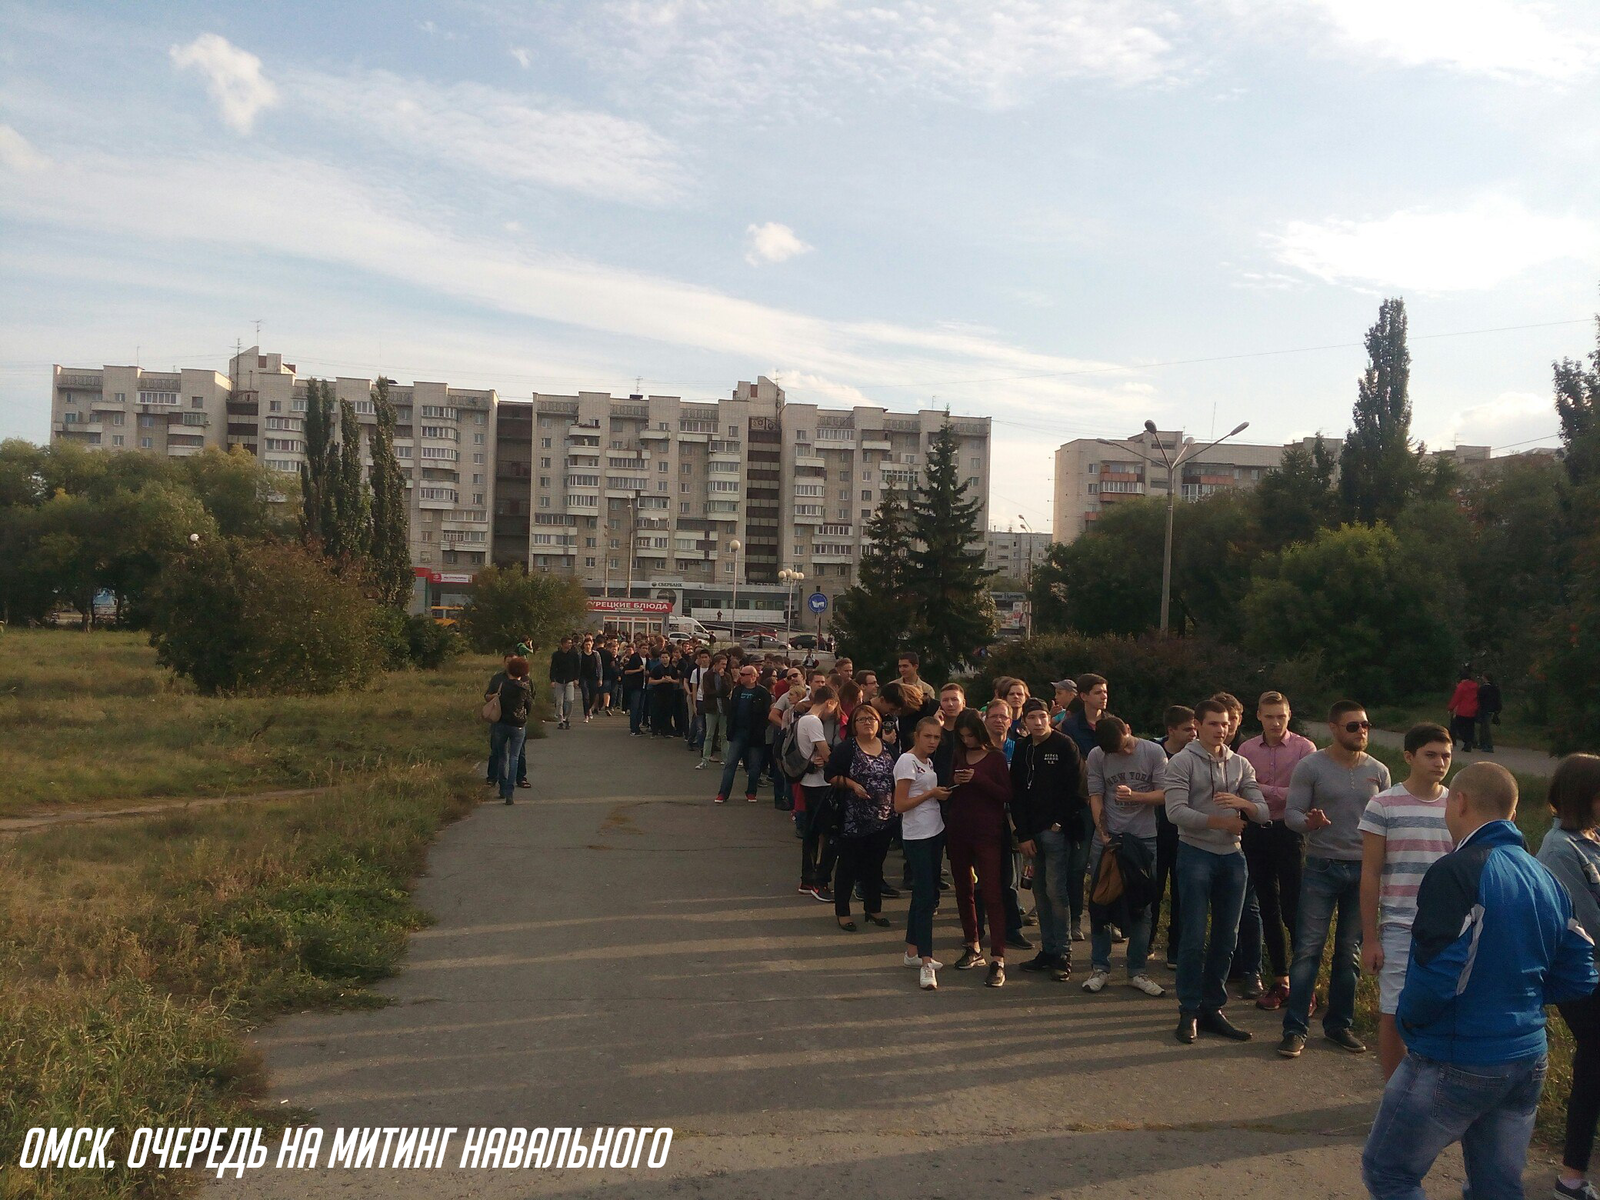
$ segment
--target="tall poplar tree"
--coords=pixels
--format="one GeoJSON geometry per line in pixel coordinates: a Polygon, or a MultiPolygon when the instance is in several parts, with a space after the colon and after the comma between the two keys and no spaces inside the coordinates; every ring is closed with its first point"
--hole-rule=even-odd
{"type": "Polygon", "coordinates": [[[1410,436],[1412,410],[1409,398],[1410,355],[1407,346],[1407,320],[1403,298],[1384,300],[1377,320],[1365,337],[1370,361],[1358,384],[1358,397],[1353,409],[1353,428],[1346,436],[1340,462],[1340,496],[1345,519],[1359,523],[1392,522],[1408,500],[1423,490],[1426,475],[1420,447],[1413,447],[1410,436]]]}
{"type": "Polygon", "coordinates": [[[408,507],[404,481],[394,448],[396,416],[389,394],[389,379],[380,376],[372,393],[377,423],[371,441],[371,571],[380,602],[396,608],[405,608],[413,587],[408,538],[408,507]]]}
{"type": "Polygon", "coordinates": [[[968,659],[976,648],[988,645],[996,633],[995,609],[986,585],[995,572],[985,567],[984,534],[980,524],[982,502],[961,479],[959,469],[959,442],[948,416],[929,449],[925,476],[914,493],[910,516],[911,549],[908,562],[907,587],[917,599],[919,613],[912,635],[930,678],[939,678],[968,659]]]}
{"type": "Polygon", "coordinates": [[[335,498],[332,531],[327,540],[327,552],[338,564],[347,566],[364,558],[370,545],[370,501],[361,459],[360,426],[353,406],[347,399],[338,401],[339,419],[339,442],[332,461],[334,484],[332,491],[335,498]]]}
{"type": "Polygon", "coordinates": [[[917,618],[917,607],[907,585],[910,549],[909,514],[901,494],[892,487],[885,491],[875,512],[863,530],[867,542],[860,555],[857,583],[838,597],[833,624],[842,651],[863,664],[885,669],[892,665],[892,657],[906,644],[909,628],[917,618]]]}
{"type": "Polygon", "coordinates": [[[306,461],[300,467],[302,491],[301,532],[302,542],[310,549],[323,549],[332,535],[336,520],[336,446],[334,441],[333,412],[329,387],[312,377],[306,381],[306,410],[304,424],[306,461]]]}

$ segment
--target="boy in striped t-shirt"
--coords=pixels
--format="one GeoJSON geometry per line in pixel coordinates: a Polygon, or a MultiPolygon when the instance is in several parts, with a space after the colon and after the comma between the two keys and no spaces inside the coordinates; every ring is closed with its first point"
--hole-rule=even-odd
{"type": "Polygon", "coordinates": [[[1450,732],[1438,724],[1424,723],[1411,727],[1404,739],[1404,758],[1411,771],[1405,781],[1377,794],[1369,802],[1358,825],[1363,841],[1361,900],[1364,970],[1379,976],[1379,1050],[1386,1081],[1398,1067],[1407,1052],[1396,1027],[1395,1012],[1407,972],[1412,926],[1416,915],[1418,888],[1429,867],[1453,849],[1453,842],[1444,818],[1448,790],[1442,785],[1451,764],[1453,744],[1450,732]]]}

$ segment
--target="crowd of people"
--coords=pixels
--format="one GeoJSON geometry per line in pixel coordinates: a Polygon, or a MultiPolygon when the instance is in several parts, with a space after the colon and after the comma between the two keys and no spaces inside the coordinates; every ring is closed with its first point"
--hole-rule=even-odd
{"type": "MultiPolygon", "coordinates": [[[[1293,731],[1289,698],[1269,690],[1256,699],[1257,736],[1243,738],[1244,704],[1226,692],[1165,710],[1164,728],[1144,738],[1110,711],[1111,682],[1095,673],[1055,682],[1047,701],[1020,679],[999,678],[988,698],[968,697],[963,683],[925,684],[914,652],[899,655],[893,680],[841,657],[829,668],[740,649],[587,636],[563,639],[549,665],[557,728],[625,711],[631,736],[675,740],[721,777],[711,803],[729,803],[742,770],[747,804],[770,790],[774,807],[792,815],[800,849],[798,893],[831,904],[839,930],[855,934],[854,901],[870,926],[891,927],[884,903],[908,895],[902,963],[928,992],[940,987],[934,918],[952,892],[962,939],[954,970],[986,968],[985,985],[1006,986],[1009,951],[1035,951],[1019,968],[1057,985],[1073,979],[1075,943],[1089,942],[1083,993],[1098,994],[1112,983],[1114,945],[1122,945],[1127,985],[1150,999],[1167,994],[1152,965],[1164,960],[1178,1004],[1177,1041],[1252,1038],[1224,1012],[1235,998],[1282,1015],[1278,1056],[1299,1058],[1317,1014],[1325,1041],[1353,1055],[1368,1050],[1354,1030],[1357,982],[1363,968],[1379,980],[1378,1052],[1388,1086],[1363,1157],[1363,1176],[1374,1197],[1421,1196],[1421,1180],[1445,1145],[1462,1142],[1472,1194],[1517,1197],[1545,1069],[1545,1005],[1556,1004],[1577,1045],[1560,1197],[1597,1197],[1586,1173],[1600,1106],[1600,1025],[1595,944],[1600,935],[1600,757],[1574,754],[1555,773],[1549,798],[1556,820],[1534,860],[1515,825],[1516,780],[1496,763],[1472,763],[1444,786],[1462,728],[1419,723],[1404,736],[1404,780],[1368,752],[1371,724],[1361,703],[1341,700],[1328,711],[1325,747],[1293,731]],[[1334,942],[1325,993],[1317,987],[1330,934],[1334,942]],[[896,846],[901,868],[895,884],[884,873],[896,846]]],[[[519,728],[532,707],[525,645],[493,680],[485,701],[498,701],[488,777],[508,804],[527,778],[519,728]]]]}

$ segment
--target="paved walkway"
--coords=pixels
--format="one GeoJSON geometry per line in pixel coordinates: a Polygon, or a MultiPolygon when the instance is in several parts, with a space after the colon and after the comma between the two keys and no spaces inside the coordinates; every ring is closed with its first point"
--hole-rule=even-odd
{"type": "MultiPolygon", "coordinates": [[[[588,1195],[750,1197],[1165,1197],[1208,1198],[1359,1197],[1358,1154],[1380,1090],[1376,1057],[1352,1057],[1314,1040],[1303,1059],[1286,1063],[1271,1052],[1277,1021],[1246,1004],[1229,1009],[1257,1038],[1245,1047],[1206,1039],[1189,1048],[1172,1041],[1177,1006],[1115,985],[1097,997],[1020,972],[1000,991],[983,988],[980,972],[943,971],[938,993],[919,992],[915,973],[899,966],[905,900],[888,903],[897,928],[845,935],[832,924],[831,909],[795,894],[798,848],[789,820],[768,802],[712,807],[715,775],[696,771],[681,745],[628,739],[616,720],[554,733],[531,750],[535,787],[510,808],[492,801],[442,835],[416,894],[438,923],[414,937],[403,973],[379,988],[395,1002],[376,1012],[299,1014],[258,1032],[275,1099],[315,1109],[322,1126],[649,1125],[676,1129],[670,1164],[660,1172],[267,1172],[213,1186],[213,1196],[352,1197],[588,1195]]],[[[1440,1165],[1430,1195],[1459,1195],[1459,1156],[1440,1165]]],[[[952,962],[960,933],[948,910],[936,930],[945,962],[952,962]]]]}
{"type": "MultiPolygon", "coordinates": [[[[1495,762],[1516,773],[1538,777],[1549,777],[1561,759],[1541,751],[1514,747],[1501,747],[1492,754],[1456,751],[1453,757],[1454,762],[1461,765],[1483,761],[1495,762]]],[[[1370,736],[1375,744],[1399,749],[1403,747],[1404,731],[1373,729],[1370,736]]]]}

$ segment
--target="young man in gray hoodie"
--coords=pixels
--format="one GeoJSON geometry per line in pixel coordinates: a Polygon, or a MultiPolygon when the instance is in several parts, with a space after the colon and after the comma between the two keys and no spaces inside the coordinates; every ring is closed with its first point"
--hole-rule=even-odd
{"type": "Polygon", "coordinates": [[[1175,869],[1181,900],[1183,927],[1176,977],[1181,1016],[1174,1036],[1180,1043],[1193,1043],[1198,1029],[1237,1041],[1249,1040],[1252,1034],[1231,1024],[1221,1012],[1227,1001],[1226,981],[1237,938],[1247,879],[1247,869],[1239,838],[1247,820],[1265,824],[1271,817],[1250,762],[1227,747],[1232,722],[1228,707],[1218,700],[1203,700],[1195,709],[1200,734],[1169,761],[1165,776],[1165,811],[1178,830],[1179,842],[1175,869]],[[1209,920],[1210,948],[1205,941],[1209,920]]]}

